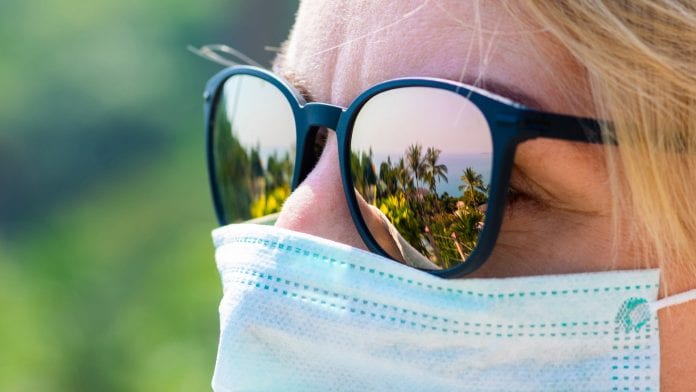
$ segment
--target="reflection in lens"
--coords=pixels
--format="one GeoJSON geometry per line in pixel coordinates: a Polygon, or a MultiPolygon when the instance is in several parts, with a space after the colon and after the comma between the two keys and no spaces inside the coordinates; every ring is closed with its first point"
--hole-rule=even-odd
{"type": "Polygon", "coordinates": [[[296,130],[292,109],[286,98],[278,88],[263,79],[248,75],[234,75],[225,82],[215,109],[216,114],[212,140],[214,173],[225,220],[230,223],[256,218],[279,212],[284,201],[289,196],[294,167],[296,130]]]}
{"type": "Polygon", "coordinates": [[[492,143],[488,124],[480,110],[465,97],[447,90],[425,87],[404,87],[383,92],[370,99],[359,112],[354,125],[351,143],[351,173],[357,196],[377,208],[360,208],[370,230],[383,249],[394,249],[396,244],[397,251],[388,251],[393,258],[415,266],[430,264],[431,268],[448,269],[463,263],[475,248],[483,225],[492,168],[492,143]],[[387,221],[396,229],[387,244],[379,232],[379,221],[387,221]]]}

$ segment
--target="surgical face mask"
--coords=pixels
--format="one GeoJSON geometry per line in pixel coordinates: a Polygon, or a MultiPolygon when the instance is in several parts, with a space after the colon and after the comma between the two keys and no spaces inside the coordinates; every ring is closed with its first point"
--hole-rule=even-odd
{"type": "Polygon", "coordinates": [[[470,391],[659,391],[660,355],[657,309],[695,298],[696,291],[657,301],[659,270],[643,270],[495,279],[445,280],[364,251],[309,235],[268,226],[246,224],[221,227],[213,232],[218,268],[222,277],[224,296],[220,305],[221,332],[213,383],[214,391],[439,391],[465,390],[470,391]]]}

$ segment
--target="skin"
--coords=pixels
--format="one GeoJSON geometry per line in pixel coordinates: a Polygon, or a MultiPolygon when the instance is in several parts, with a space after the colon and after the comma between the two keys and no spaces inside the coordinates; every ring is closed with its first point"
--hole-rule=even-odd
{"type": "MultiPolygon", "coordinates": [[[[288,79],[312,100],[347,106],[360,93],[374,84],[397,77],[422,76],[458,80],[486,88],[486,79],[529,96],[525,104],[544,111],[595,117],[588,83],[582,67],[549,33],[514,16],[497,2],[425,1],[364,2],[329,0],[304,0],[301,4],[293,30],[274,66],[274,70],[288,79]]],[[[611,195],[602,147],[570,142],[539,139],[523,143],[517,151],[511,186],[521,195],[506,209],[506,216],[493,255],[472,277],[498,277],[555,274],[658,267],[657,260],[648,256],[651,250],[639,249],[635,242],[634,224],[629,207],[621,209],[617,227],[613,225],[611,195]]],[[[326,147],[316,167],[285,203],[277,222],[278,226],[323,237],[360,248],[367,249],[354,226],[342,190],[335,136],[329,131],[326,147]]],[[[696,301],[659,312],[660,321],[662,389],[666,391],[687,391],[696,371],[696,341],[690,332],[696,325],[696,301]]],[[[696,287],[696,279],[678,266],[662,265],[661,297],[696,287]]],[[[367,221],[375,231],[385,233],[375,217],[367,221]]]]}

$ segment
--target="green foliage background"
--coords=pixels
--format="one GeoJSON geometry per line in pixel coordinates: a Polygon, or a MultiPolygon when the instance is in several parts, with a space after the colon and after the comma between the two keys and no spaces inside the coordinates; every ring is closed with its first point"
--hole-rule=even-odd
{"type": "Polygon", "coordinates": [[[218,335],[217,305],[222,291],[214,262],[210,230],[216,226],[209,195],[204,159],[201,92],[206,79],[220,68],[185,51],[188,44],[228,43],[266,65],[274,55],[262,48],[279,44],[287,34],[298,2],[263,0],[141,1],[3,0],[0,4],[0,312],[0,391],[209,391],[218,335]]]}

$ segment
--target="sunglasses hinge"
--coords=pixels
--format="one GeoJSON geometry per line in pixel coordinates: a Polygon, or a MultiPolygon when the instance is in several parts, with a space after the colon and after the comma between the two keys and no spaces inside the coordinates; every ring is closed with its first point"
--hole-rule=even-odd
{"type": "Polygon", "coordinates": [[[515,115],[507,114],[500,114],[495,117],[495,123],[496,127],[507,128],[517,128],[518,124],[520,120],[519,116],[515,115]]]}

